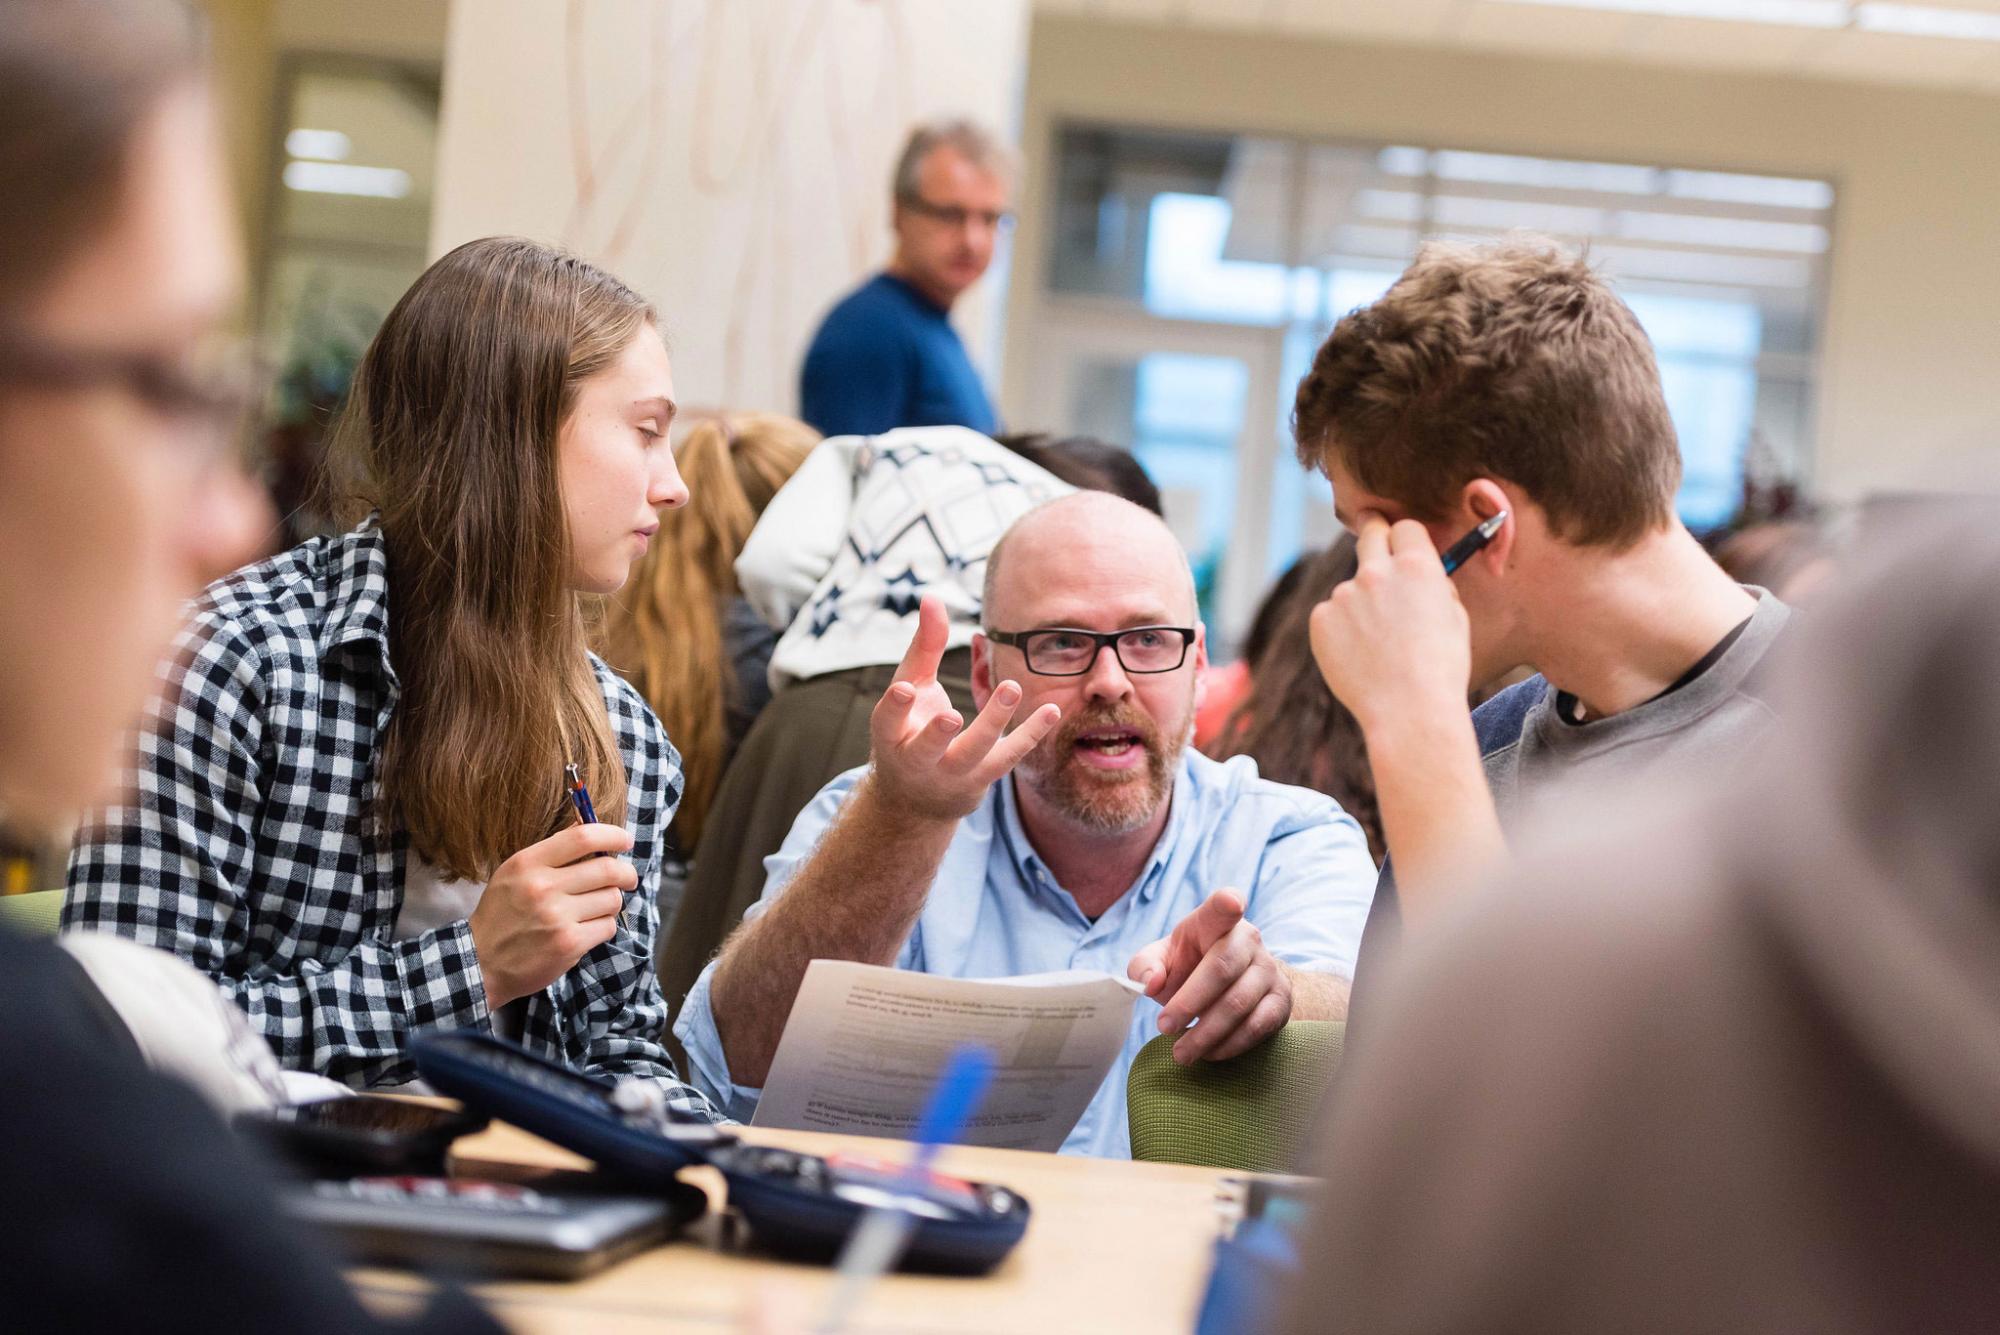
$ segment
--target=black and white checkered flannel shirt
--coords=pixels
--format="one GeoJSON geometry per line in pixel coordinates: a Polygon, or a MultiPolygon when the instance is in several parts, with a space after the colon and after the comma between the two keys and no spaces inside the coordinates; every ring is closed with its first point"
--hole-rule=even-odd
{"type": "MultiPolygon", "coordinates": [[[[407,834],[381,834],[371,818],[375,760],[399,687],[388,657],[386,552],[373,520],[342,537],[315,540],[216,582],[200,598],[162,671],[165,687],[140,726],[124,803],[99,812],[77,832],[70,859],[64,926],[110,931],[177,953],[213,978],[246,1011],[288,1068],[314,1071],[356,1088],[414,1079],[405,1041],[418,1029],[488,1026],[489,1013],[470,928],[463,920],[400,941],[393,939],[410,852],[407,834]]],[[[627,814],[640,881],[618,933],[542,992],[526,999],[523,1040],[528,1047],[586,1072],[660,1080],[672,1108],[717,1117],[700,1093],[680,1082],[660,1041],[668,1018],[654,963],[662,838],[683,789],[678,755],[637,691],[594,659],[629,779],[627,814]]]]}

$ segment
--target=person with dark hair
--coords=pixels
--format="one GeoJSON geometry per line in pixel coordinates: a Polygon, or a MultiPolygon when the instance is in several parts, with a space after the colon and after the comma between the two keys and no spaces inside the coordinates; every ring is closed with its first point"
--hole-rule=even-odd
{"type": "Polygon", "coordinates": [[[1714,544],[1712,551],[1718,564],[1740,583],[1765,588],[1795,606],[1818,594],[1836,573],[1835,553],[1818,526],[1807,520],[1769,520],[1735,530],[1714,544]]]}
{"type": "MultiPolygon", "coordinates": [[[[110,789],[127,732],[148,700],[155,663],[178,622],[182,598],[252,554],[272,516],[229,455],[253,396],[223,337],[241,284],[197,18],[174,0],[7,0],[0,35],[0,433],[0,689],[0,802],[15,825],[43,829],[110,789]]],[[[190,1087],[147,1068],[136,1040],[70,953],[0,930],[0,1188],[9,1221],[0,1303],[7,1331],[373,1332],[386,1324],[361,1306],[327,1255],[280,1215],[262,1167],[190,1087]]],[[[421,1329],[484,1332],[498,1329],[459,1294],[436,1297],[421,1329]]]]}
{"type": "Polygon", "coordinates": [[[1811,1331],[1838,1335],[1990,1332],[2000,1309],[2000,829],[1992,815],[2000,707],[1991,679],[2000,654],[2000,527],[1989,503],[1983,516],[1924,519],[1925,528],[1878,544],[1861,586],[1804,618],[1774,678],[1785,716],[1737,774],[1595,795],[1603,810],[1572,803],[1551,837],[1392,962],[1378,982],[1373,1022],[1340,1075],[1320,1160],[1328,1202],[1306,1234],[1283,1332],[1433,1335],[1811,1331]]]}
{"type": "Polygon", "coordinates": [[[1131,451],[1092,436],[1057,436],[1050,433],[1003,433],[994,437],[997,442],[1036,463],[1079,490],[1109,491],[1157,515],[1164,515],[1160,491],[1131,451]]]}
{"type": "Polygon", "coordinates": [[[985,389],[948,317],[953,304],[987,272],[1000,236],[1012,222],[1008,207],[1015,172],[1012,156],[991,133],[969,121],[956,119],[918,126],[907,139],[893,173],[891,218],[896,247],[888,266],[834,305],[807,347],[800,374],[800,416],[826,436],[879,434],[896,428],[956,425],[991,434],[998,422],[985,389]]]}
{"type": "Polygon", "coordinates": [[[1212,669],[1203,700],[1196,714],[1194,743],[1206,753],[1217,754],[1214,747],[1251,691],[1253,666],[1268,649],[1274,629],[1312,560],[1309,554],[1296,559],[1271,586],[1254,615],[1236,661],[1212,669]]]}
{"type": "Polygon", "coordinates": [[[1386,851],[1364,736],[1352,713],[1331,694],[1315,662],[1310,637],[1311,612],[1334,587],[1353,576],[1357,567],[1353,536],[1344,534],[1325,550],[1302,559],[1289,570],[1262,607],[1245,651],[1250,687],[1207,751],[1220,760],[1243,754],[1255,759],[1260,774],[1271,781],[1316,789],[1334,798],[1364,829],[1371,854],[1379,865],[1386,851]]]}

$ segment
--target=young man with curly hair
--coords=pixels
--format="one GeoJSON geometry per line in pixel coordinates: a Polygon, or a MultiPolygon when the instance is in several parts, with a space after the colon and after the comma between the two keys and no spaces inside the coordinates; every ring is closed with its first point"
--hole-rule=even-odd
{"type": "Polygon", "coordinates": [[[1712,561],[1674,513],[1682,463],[1651,346],[1635,316],[1586,262],[1539,241],[1513,240],[1490,246],[1429,245],[1383,298],[1339,321],[1297,391],[1294,424],[1300,457],[1332,481],[1338,518],[1358,536],[1359,571],[1313,613],[1311,637],[1326,682],[1362,723],[1391,860],[1376,897],[1364,971],[1399,913],[1418,926],[1505,856],[1504,830],[1561,804],[1558,791],[1728,770],[1757,743],[1772,718],[1757,671],[1790,614],[1770,593],[1736,583],[1712,561]],[[1503,510],[1507,517],[1490,543],[1448,577],[1438,552],[1503,510]],[[1535,673],[1467,716],[1465,691],[1523,665],[1535,673]]]}

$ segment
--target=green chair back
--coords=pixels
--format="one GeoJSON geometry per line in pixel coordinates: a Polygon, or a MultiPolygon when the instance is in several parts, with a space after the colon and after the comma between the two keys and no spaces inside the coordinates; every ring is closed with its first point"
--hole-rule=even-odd
{"type": "Polygon", "coordinates": [[[1227,1062],[1201,1062],[1182,1068],[1171,1059],[1171,1034],[1148,1041],[1134,1060],[1128,1079],[1128,1117],[1133,1158],[1259,1172],[1296,1172],[1295,1156],[1308,1139],[1344,1047],[1344,1021],[1293,1021],[1258,1047],[1227,1062]]]}
{"type": "Polygon", "coordinates": [[[53,936],[58,932],[65,891],[53,890],[0,896],[0,926],[22,935],[53,936]]]}

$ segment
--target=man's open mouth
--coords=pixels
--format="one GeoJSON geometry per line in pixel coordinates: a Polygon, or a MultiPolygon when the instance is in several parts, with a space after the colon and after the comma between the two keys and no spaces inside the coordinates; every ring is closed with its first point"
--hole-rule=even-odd
{"type": "Polygon", "coordinates": [[[1078,735],[1073,745],[1076,750],[1104,760],[1116,760],[1131,757],[1136,753],[1143,753],[1145,746],[1144,737],[1138,730],[1116,726],[1089,729],[1078,735]]]}

